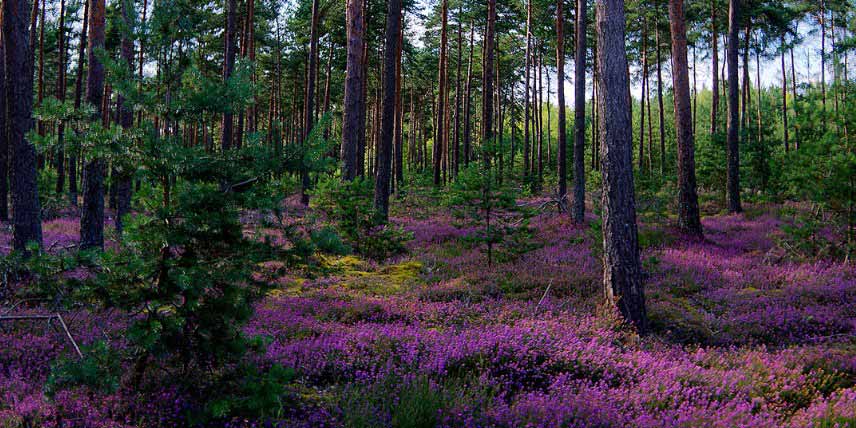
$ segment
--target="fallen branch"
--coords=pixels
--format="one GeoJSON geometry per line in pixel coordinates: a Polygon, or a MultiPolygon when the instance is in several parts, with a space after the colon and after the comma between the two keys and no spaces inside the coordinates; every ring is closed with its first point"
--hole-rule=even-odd
{"type": "Polygon", "coordinates": [[[78,356],[81,358],[83,357],[81,350],[70,332],[64,320],[60,314],[56,313],[57,314],[45,315],[4,315],[0,316],[0,322],[5,321],[41,320],[45,320],[50,324],[51,320],[57,319],[65,334],[78,356]]]}
{"type": "Polygon", "coordinates": [[[539,308],[547,296],[549,291],[550,291],[553,281],[552,277],[550,281],[548,284],[548,286],[540,299],[536,306],[536,310],[539,308]]]}

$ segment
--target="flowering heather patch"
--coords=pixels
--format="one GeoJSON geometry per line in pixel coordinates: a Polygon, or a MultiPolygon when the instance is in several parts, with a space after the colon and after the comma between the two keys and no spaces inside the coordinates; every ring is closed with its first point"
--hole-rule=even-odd
{"type": "MultiPolygon", "coordinates": [[[[299,397],[297,404],[269,420],[233,420],[227,426],[335,427],[380,426],[495,427],[844,427],[856,425],[856,267],[827,261],[796,261],[779,259],[774,235],[783,221],[769,214],[750,219],[743,216],[705,217],[706,241],[688,241],[663,226],[640,225],[648,240],[642,255],[648,278],[645,291],[655,333],[641,339],[599,309],[601,272],[596,240],[588,226],[576,226],[565,216],[545,213],[532,218],[534,247],[488,269],[483,254],[461,240],[468,232],[451,226],[447,214],[424,215],[411,206],[392,220],[415,234],[407,256],[380,263],[351,256],[319,258],[322,273],[307,279],[290,272],[278,280],[282,287],[257,304],[255,316],[244,328],[245,334],[265,338],[265,351],[249,358],[263,368],[277,364],[297,370],[295,390],[282,393],[299,397]]],[[[0,426],[67,426],[94,427],[167,426],[177,424],[191,399],[158,378],[148,379],[147,394],[120,389],[111,395],[77,388],[49,398],[42,391],[53,363],[70,352],[61,336],[49,329],[30,329],[18,324],[0,331],[0,426]]],[[[119,332],[126,318],[119,314],[91,314],[80,311],[71,315],[70,329],[83,344],[106,336],[122,347],[119,332]]]]}

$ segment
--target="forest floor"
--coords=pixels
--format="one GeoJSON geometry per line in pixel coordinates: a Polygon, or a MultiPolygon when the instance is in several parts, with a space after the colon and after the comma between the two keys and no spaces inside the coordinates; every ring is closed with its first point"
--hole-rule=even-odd
{"type": "MultiPolygon", "coordinates": [[[[455,227],[451,214],[422,193],[394,205],[393,220],[414,234],[406,255],[380,263],[353,256],[319,256],[313,275],[294,273],[279,278],[275,289],[259,305],[245,332],[267,338],[265,354],[256,357],[264,367],[276,363],[295,369],[298,377],[288,392],[289,411],[280,415],[281,426],[414,427],[655,427],[856,426],[856,265],[793,257],[780,244],[781,226],[790,219],[776,206],[754,206],[742,215],[705,215],[705,241],[689,241],[660,221],[641,220],[642,261],[647,274],[646,297],[653,333],[641,339],[601,310],[599,238],[588,226],[575,226],[566,215],[545,211],[531,219],[532,247],[488,266],[485,252],[466,243],[466,230],[455,227]]],[[[67,390],[48,400],[42,389],[54,360],[71,352],[62,334],[36,323],[0,329],[0,427],[10,427],[28,420],[48,425],[61,416],[83,426],[137,426],[137,420],[121,420],[117,395],[67,390]]],[[[65,316],[74,337],[82,344],[112,335],[122,324],[122,314],[73,311],[65,316]]],[[[169,387],[140,405],[169,426],[180,417],[181,399],[169,387]]],[[[77,242],[77,218],[63,217],[45,222],[45,247],[58,249],[77,242]]],[[[0,247],[9,241],[8,230],[0,238],[0,247]]]]}

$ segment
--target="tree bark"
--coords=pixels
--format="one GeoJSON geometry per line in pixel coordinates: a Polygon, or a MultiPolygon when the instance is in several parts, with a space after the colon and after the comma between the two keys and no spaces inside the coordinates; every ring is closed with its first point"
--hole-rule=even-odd
{"type": "MultiPolygon", "coordinates": [[[[103,159],[93,156],[86,164],[84,171],[84,193],[83,210],[81,218],[81,230],[80,245],[82,249],[91,248],[103,248],[104,242],[104,171],[105,167],[103,159]]],[[[86,102],[97,108],[102,105],[104,86],[104,66],[96,55],[96,51],[104,47],[105,39],[105,0],[90,0],[89,16],[88,59],[89,66],[87,74],[86,102]]]]}
{"type": "MultiPolygon", "coordinates": [[[[117,232],[121,237],[123,230],[125,216],[130,213],[132,192],[132,171],[123,169],[113,171],[118,174],[115,184],[116,192],[117,212],[115,222],[117,232]]],[[[133,0],[121,0],[121,12],[125,26],[122,32],[121,47],[121,56],[130,72],[134,67],[134,43],[131,36],[134,26],[134,19],[135,13],[133,0]]],[[[133,107],[130,101],[120,94],[118,98],[119,115],[119,125],[125,130],[129,130],[133,125],[133,107]]]]}
{"type": "Polygon", "coordinates": [[[604,259],[603,264],[603,284],[606,301],[617,307],[622,316],[642,334],[648,330],[638,243],[633,182],[632,139],[630,108],[627,92],[629,84],[626,72],[627,62],[625,47],[625,17],[623,0],[599,0],[597,6],[598,80],[598,106],[601,117],[600,132],[604,143],[602,156],[603,182],[602,194],[604,259]]]}
{"type": "MultiPolygon", "coordinates": [[[[574,184],[573,219],[578,223],[584,222],[585,206],[585,113],[586,35],[586,21],[587,9],[586,0],[576,0],[577,8],[576,16],[575,79],[575,95],[574,112],[575,116],[574,133],[574,184]]],[[[596,152],[593,147],[592,153],[596,152]]],[[[560,103],[564,110],[564,105],[560,103]]]]}
{"type": "Polygon", "coordinates": [[[783,129],[783,135],[784,147],[786,152],[790,151],[789,142],[788,109],[787,100],[787,76],[785,56],[786,47],[784,34],[782,34],[780,39],[781,41],[780,54],[781,62],[782,84],[782,107],[783,129]]]}
{"type": "Polygon", "coordinates": [[[472,96],[473,55],[474,49],[474,30],[475,26],[472,22],[470,26],[469,47],[469,53],[467,73],[466,92],[466,96],[464,102],[464,138],[463,151],[464,165],[467,166],[469,165],[471,150],[471,136],[472,130],[471,126],[472,96]]]}
{"type": "Polygon", "coordinates": [[[495,148],[493,121],[494,108],[493,103],[493,98],[489,95],[494,93],[494,81],[493,71],[495,56],[494,40],[495,36],[496,0],[488,0],[487,19],[487,24],[484,36],[483,81],[482,88],[483,99],[482,118],[482,137],[483,159],[485,167],[489,168],[491,164],[491,155],[495,148]]]}
{"type": "Polygon", "coordinates": [[[712,96],[710,116],[710,132],[711,136],[715,135],[718,131],[718,109],[720,101],[719,98],[720,91],[719,86],[719,67],[718,63],[719,59],[716,5],[715,0],[710,0],[711,16],[711,46],[712,52],[711,59],[712,63],[711,67],[712,83],[712,96]]]}
{"type": "Polygon", "coordinates": [[[558,179],[558,196],[560,201],[565,202],[567,192],[566,171],[566,146],[567,142],[566,131],[566,127],[564,85],[565,78],[564,71],[564,25],[563,6],[564,0],[557,0],[556,19],[556,30],[557,34],[556,49],[557,79],[558,129],[557,147],[558,179]]]}
{"type": "Polygon", "coordinates": [[[441,28],[439,53],[438,76],[438,105],[436,113],[436,129],[433,147],[433,178],[435,187],[441,185],[441,165],[444,148],[445,134],[446,90],[446,77],[447,37],[447,12],[448,4],[447,0],[442,0],[441,5],[441,28]]]}
{"type": "Polygon", "coordinates": [[[740,0],[729,0],[729,30],[727,47],[728,89],[728,102],[729,108],[727,142],[727,181],[726,185],[727,201],[727,208],[730,213],[738,213],[742,211],[740,198],[739,169],[739,102],[738,57],[738,31],[740,7],[740,0]]]}
{"type": "Polygon", "coordinates": [[[457,176],[459,170],[460,160],[460,128],[461,116],[462,81],[461,77],[462,69],[462,52],[463,8],[459,4],[457,32],[457,52],[455,100],[455,104],[453,140],[453,176],[457,176]]]}
{"type": "MultiPolygon", "coordinates": [[[[65,11],[65,0],[61,0],[60,7],[57,40],[57,50],[58,54],[57,66],[56,97],[59,101],[64,102],[66,93],[66,60],[65,11]]],[[[65,123],[61,120],[57,125],[57,144],[58,148],[56,152],[57,177],[55,191],[59,196],[64,192],[66,175],[65,166],[65,152],[63,148],[65,129],[65,123]]]]}
{"type": "Polygon", "coordinates": [[[532,0],[527,0],[526,42],[524,65],[524,78],[525,82],[524,99],[524,182],[529,180],[529,176],[532,168],[530,138],[531,121],[530,106],[530,79],[531,57],[531,6],[532,0]]]}
{"type": "MultiPolygon", "coordinates": [[[[86,50],[88,34],[89,8],[89,1],[84,1],[83,19],[78,48],[77,68],[77,72],[75,84],[75,98],[74,103],[76,110],[80,108],[82,100],[83,88],[83,75],[86,58],[85,54],[86,50]]],[[[78,206],[78,184],[77,169],[78,159],[77,152],[73,151],[70,156],[68,164],[69,174],[69,196],[72,206],[78,206]]]]}
{"type": "Polygon", "coordinates": [[[658,105],[659,127],[660,157],[660,173],[663,174],[665,170],[666,161],[665,156],[665,122],[664,113],[663,90],[662,67],[660,34],[659,23],[658,20],[655,24],[656,28],[656,55],[657,67],[658,105]]]}
{"type": "MultiPolygon", "coordinates": [[[[305,91],[302,144],[304,145],[304,149],[308,150],[309,138],[314,126],[315,98],[315,94],[317,75],[318,51],[318,40],[319,0],[313,0],[312,4],[310,34],[309,60],[307,70],[307,77],[305,91]]],[[[301,164],[301,201],[304,206],[308,206],[309,202],[309,196],[308,192],[310,185],[309,171],[305,159],[301,164]]]]}
{"type": "MultiPolygon", "coordinates": [[[[223,84],[227,84],[232,74],[234,67],[236,52],[235,40],[236,26],[235,22],[237,5],[235,0],[226,0],[226,17],[224,49],[224,59],[222,73],[223,84]]],[[[226,109],[222,115],[221,134],[221,146],[224,151],[230,149],[232,145],[233,133],[233,114],[230,106],[226,106],[226,109]]]]}
{"type": "MultiPolygon", "coordinates": [[[[10,169],[9,156],[10,152],[8,128],[7,91],[8,87],[7,83],[5,38],[2,35],[2,27],[0,30],[0,221],[9,221],[9,175],[10,169]]],[[[0,13],[0,27],[4,25],[2,17],[2,13],[0,13]]]]}
{"type": "Polygon", "coordinates": [[[387,4],[388,8],[387,12],[385,42],[385,51],[383,73],[383,111],[381,119],[381,134],[377,160],[377,170],[374,193],[374,206],[378,220],[384,223],[388,221],[391,169],[391,154],[393,141],[396,109],[396,68],[398,45],[400,41],[399,34],[401,30],[401,0],[389,0],[387,4]]]}
{"type": "Polygon", "coordinates": [[[5,0],[3,4],[2,27],[3,45],[5,52],[6,89],[8,133],[8,141],[11,151],[11,170],[13,249],[27,255],[27,245],[32,241],[41,247],[42,241],[41,215],[38,194],[35,147],[24,136],[33,128],[33,79],[30,42],[27,30],[27,2],[23,0],[5,0]]]}
{"type": "Polygon", "coordinates": [[[347,7],[347,52],[346,75],[344,93],[344,116],[343,120],[341,157],[343,162],[342,173],[342,179],[350,181],[357,177],[358,170],[358,154],[361,113],[361,108],[364,75],[362,65],[362,59],[364,47],[364,37],[365,25],[362,8],[362,0],[348,0],[347,7]]]}
{"type": "Polygon", "coordinates": [[[683,6],[684,0],[669,0],[669,13],[672,41],[674,102],[678,152],[678,171],[679,203],[678,224],[680,229],[686,234],[700,239],[703,235],[698,203],[695,169],[694,152],[694,141],[690,97],[685,16],[683,6]]]}

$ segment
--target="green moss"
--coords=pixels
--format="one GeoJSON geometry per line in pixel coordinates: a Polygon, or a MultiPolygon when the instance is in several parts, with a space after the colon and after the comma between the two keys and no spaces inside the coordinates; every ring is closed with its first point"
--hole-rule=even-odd
{"type": "Polygon", "coordinates": [[[704,309],[695,306],[686,298],[673,296],[666,293],[656,293],[653,297],[648,313],[652,328],[669,336],[676,341],[684,343],[712,343],[714,339],[714,334],[704,314],[704,309]]]}
{"type": "Polygon", "coordinates": [[[340,286],[367,294],[376,295],[392,295],[406,290],[419,283],[423,265],[420,261],[409,260],[399,263],[375,268],[370,264],[356,256],[350,255],[341,257],[324,258],[321,263],[329,270],[342,278],[340,286]]]}

